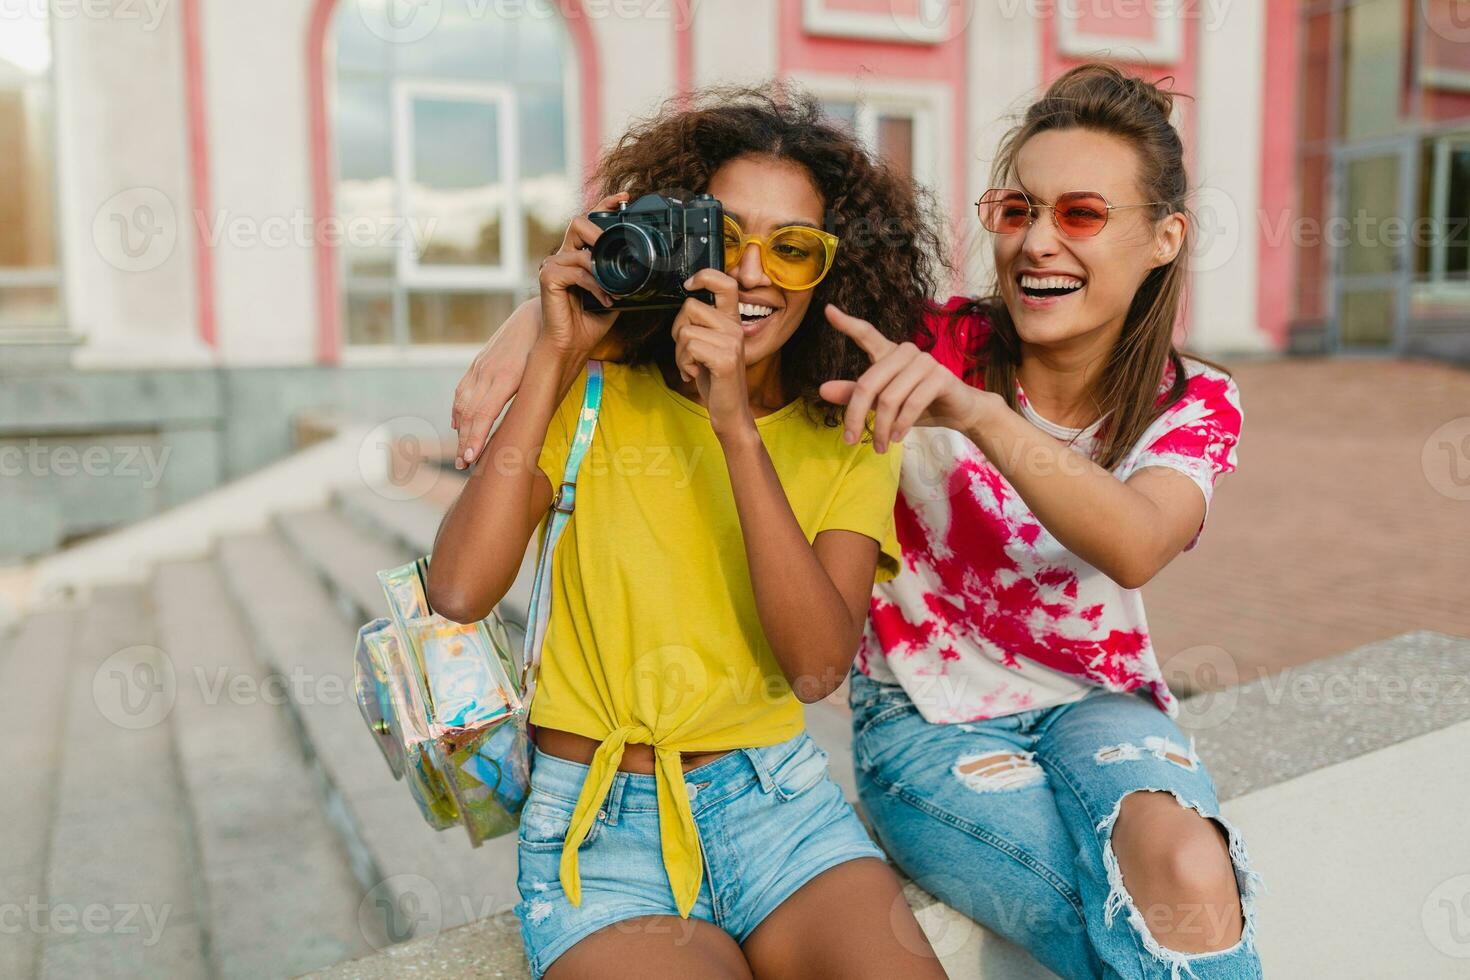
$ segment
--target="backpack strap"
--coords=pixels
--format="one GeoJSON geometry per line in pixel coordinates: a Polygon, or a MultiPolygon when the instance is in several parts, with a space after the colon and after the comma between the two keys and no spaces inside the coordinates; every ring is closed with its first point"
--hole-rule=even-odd
{"type": "Polygon", "coordinates": [[[552,557],[556,544],[574,512],[577,474],[593,439],[601,403],[603,385],[602,364],[597,360],[588,360],[587,379],[580,413],[560,484],[555,491],[538,557],[527,617],[521,683],[524,704],[528,711],[538,678],[541,651],[550,618],[552,557]]]}

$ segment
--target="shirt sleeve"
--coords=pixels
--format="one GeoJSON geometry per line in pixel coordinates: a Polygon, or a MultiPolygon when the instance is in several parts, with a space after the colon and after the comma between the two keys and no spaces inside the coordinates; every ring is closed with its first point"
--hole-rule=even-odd
{"type": "MultiPolygon", "coordinates": [[[[1129,472],[1136,472],[1145,467],[1158,466],[1176,470],[1189,477],[1200,489],[1204,497],[1207,517],[1215,483],[1221,475],[1234,471],[1237,466],[1237,447],[1243,419],[1238,389],[1231,377],[1208,370],[1192,377],[1183,398],[1167,410],[1154,429],[1158,434],[1151,437],[1137,457],[1129,472]]],[[[1184,550],[1190,550],[1197,544],[1205,524],[1203,517],[1199,528],[1184,550]]]]}
{"type": "Polygon", "coordinates": [[[545,439],[538,456],[537,465],[550,481],[554,495],[562,480],[576,423],[581,410],[588,375],[587,368],[584,366],[550,420],[545,439]]]}
{"type": "Polygon", "coordinates": [[[958,377],[965,378],[977,359],[977,352],[983,347],[990,326],[978,313],[964,311],[975,303],[967,296],[954,296],[942,304],[932,304],[926,309],[914,334],[913,341],[918,348],[928,353],[958,377]]]}
{"type": "Polygon", "coordinates": [[[817,531],[846,530],[872,537],[881,546],[874,582],[888,581],[900,571],[902,553],[896,534],[894,514],[903,449],[902,443],[892,443],[885,454],[878,454],[869,440],[858,445],[852,462],[841,479],[831,504],[817,531]]]}

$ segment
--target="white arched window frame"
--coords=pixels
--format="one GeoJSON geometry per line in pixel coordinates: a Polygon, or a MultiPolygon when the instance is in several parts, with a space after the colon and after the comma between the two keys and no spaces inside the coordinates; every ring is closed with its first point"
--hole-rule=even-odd
{"type": "Polygon", "coordinates": [[[499,233],[499,263],[467,265],[421,263],[414,234],[398,236],[396,266],[399,282],[409,287],[464,289],[517,290],[526,285],[524,214],[519,178],[520,142],[517,102],[514,90],[510,86],[490,84],[461,84],[400,80],[393,85],[395,123],[394,157],[398,211],[412,222],[421,216],[414,202],[415,174],[414,148],[417,108],[424,104],[475,106],[494,111],[498,157],[499,186],[504,190],[499,233]]]}
{"type": "MultiPolygon", "coordinates": [[[[359,213],[349,204],[349,151],[338,129],[344,125],[341,87],[349,83],[357,87],[349,111],[363,111],[363,85],[379,86],[382,122],[387,131],[388,169],[368,168],[392,182],[392,215],[402,224],[393,235],[392,250],[369,268],[355,262],[350,246],[336,249],[345,364],[459,361],[486,338],[519,301],[535,294],[538,256],[554,249],[580,200],[582,107],[579,102],[582,68],[570,31],[549,6],[505,16],[505,26],[514,18],[538,20],[543,33],[547,22],[556,21],[555,52],[561,69],[546,72],[547,59],[523,62],[537,77],[524,85],[520,74],[493,82],[437,70],[433,49],[411,51],[412,68],[403,68],[395,60],[407,46],[397,48],[384,66],[364,69],[360,56],[342,58],[343,41],[362,42],[361,24],[336,21],[327,33],[328,102],[333,140],[329,155],[336,212],[350,226],[359,213]],[[491,263],[429,262],[417,252],[426,228],[413,214],[414,140],[425,105],[491,110],[495,117],[499,177],[516,187],[506,193],[497,260],[491,263]],[[547,173],[529,175],[521,163],[521,151],[529,147],[532,156],[548,144],[526,141],[527,124],[542,140],[550,117],[534,108],[544,104],[550,78],[559,86],[560,168],[552,175],[559,190],[548,191],[547,173]],[[463,310],[447,341],[438,326],[423,327],[423,317],[441,316],[457,298],[484,304],[473,311],[473,331],[465,331],[463,310]],[[527,236],[529,214],[535,214],[539,238],[527,236]],[[368,331],[361,329],[363,309],[370,310],[368,331]],[[346,27],[358,32],[350,40],[340,32],[346,27]]],[[[459,8],[459,19],[501,17],[495,7],[446,1],[445,11],[459,8]]],[[[467,49],[462,42],[449,55],[462,63],[467,49]]],[[[438,32],[454,29],[453,16],[446,16],[438,32]]],[[[355,16],[345,2],[334,17],[355,16]]],[[[498,63],[493,52],[485,52],[486,64],[498,63]]]]}

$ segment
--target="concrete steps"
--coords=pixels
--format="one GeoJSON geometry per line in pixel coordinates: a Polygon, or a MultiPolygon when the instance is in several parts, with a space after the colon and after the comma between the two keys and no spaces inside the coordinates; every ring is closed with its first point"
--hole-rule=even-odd
{"type": "MultiPolygon", "coordinates": [[[[385,539],[398,545],[411,557],[431,554],[439,525],[446,507],[436,498],[443,495],[402,501],[389,500],[366,486],[337,491],[333,501],[338,511],[365,534],[385,539]]],[[[502,616],[514,634],[523,631],[533,583],[536,554],[534,538],[511,588],[499,606],[502,616]]],[[[446,484],[463,483],[461,478],[449,471],[440,481],[446,484]]]]}
{"type": "Polygon", "coordinates": [[[387,942],[359,918],[365,890],[354,880],[339,836],[328,822],[289,717],[246,641],[244,628],[212,561],[161,565],[150,586],[99,588],[86,606],[32,615],[0,646],[0,706],[8,733],[0,742],[0,766],[6,785],[0,803],[5,845],[0,851],[0,896],[17,907],[0,933],[0,977],[288,977],[368,953],[387,942]]]}
{"type": "MultiPolygon", "coordinates": [[[[64,612],[47,612],[27,617],[0,646],[0,717],[4,718],[6,736],[0,740],[0,773],[5,773],[5,790],[0,795],[0,825],[5,828],[5,846],[0,851],[0,896],[22,903],[45,901],[46,866],[62,758],[61,750],[69,672],[77,629],[76,617],[64,612]]],[[[0,977],[33,976],[39,968],[43,934],[30,928],[0,930],[0,977]]]]}
{"type": "MultiPolygon", "coordinates": [[[[277,514],[275,524],[282,538],[295,555],[299,567],[314,572],[335,600],[344,619],[355,627],[385,612],[386,608],[380,584],[376,576],[377,571],[413,560],[417,556],[393,540],[364,533],[336,511],[323,509],[277,514]]],[[[343,651],[344,661],[350,661],[351,644],[343,651]]]]}
{"type": "Polygon", "coordinates": [[[37,975],[42,977],[113,976],[208,977],[207,932],[199,914],[195,844],[187,802],[174,761],[170,728],[166,721],[177,685],[168,657],[158,648],[149,603],[140,587],[99,589],[81,612],[63,698],[64,721],[44,888],[39,897],[50,917],[43,922],[37,975]]]}
{"type": "Polygon", "coordinates": [[[457,828],[437,833],[426,824],[401,783],[395,782],[364,728],[352,694],[352,652],[357,624],[381,610],[381,595],[371,611],[360,608],[369,600],[364,577],[387,565],[394,546],[362,536],[336,514],[316,512],[282,518],[279,535],[263,534],[226,539],[219,547],[220,565],[259,654],[281,674],[303,677],[304,684],[291,686],[290,708],[330,819],[351,854],[354,873],[367,894],[361,913],[391,943],[509,909],[515,902],[515,840],[499,837],[474,850],[457,828]],[[311,552],[321,564],[312,568],[287,544],[288,539],[311,552]]]}
{"type": "MultiPolygon", "coordinates": [[[[492,974],[524,975],[518,925],[510,910],[517,900],[515,838],[506,836],[473,850],[459,830],[431,831],[365,734],[352,693],[352,646],[358,625],[386,612],[375,572],[429,551],[457,474],[447,473],[439,493],[400,502],[359,486],[334,493],[329,507],[276,514],[266,529],[219,539],[212,557],[160,565],[147,588],[104,589],[80,612],[40,615],[23,624],[0,655],[0,699],[23,724],[24,738],[0,743],[0,753],[25,780],[24,790],[0,803],[15,840],[0,871],[8,893],[60,897],[78,907],[113,896],[152,911],[158,935],[139,930],[147,942],[30,932],[0,936],[0,976],[99,974],[111,975],[290,976],[341,964],[346,971],[413,968],[425,975],[462,975],[470,963],[492,974]],[[415,962],[414,938],[441,936],[452,948],[434,945],[436,964],[415,962]]],[[[832,757],[832,775],[854,799],[845,690],[806,709],[811,733],[832,757]]],[[[529,550],[515,590],[503,607],[513,634],[522,625],[535,557],[529,550]]]]}
{"type": "Polygon", "coordinates": [[[160,644],[173,661],[178,695],[170,716],[177,760],[194,827],[210,958],[218,978],[293,977],[373,950],[357,920],[363,893],[353,877],[342,843],[323,813],[319,795],[287,712],[280,704],[290,680],[257,665],[244,629],[214,562],[198,561],[163,565],[155,575],[152,590],[160,644]]]}

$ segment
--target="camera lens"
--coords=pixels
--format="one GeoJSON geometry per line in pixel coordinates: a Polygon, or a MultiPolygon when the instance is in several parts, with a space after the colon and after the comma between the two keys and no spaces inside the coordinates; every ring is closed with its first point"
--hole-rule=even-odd
{"type": "Polygon", "coordinates": [[[595,278],[606,291],[616,297],[630,296],[644,290],[653,280],[658,263],[659,252],[652,237],[642,228],[633,224],[619,224],[603,232],[592,248],[592,271],[595,278]]]}

